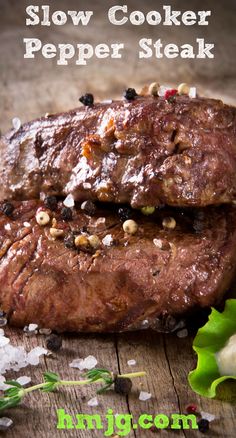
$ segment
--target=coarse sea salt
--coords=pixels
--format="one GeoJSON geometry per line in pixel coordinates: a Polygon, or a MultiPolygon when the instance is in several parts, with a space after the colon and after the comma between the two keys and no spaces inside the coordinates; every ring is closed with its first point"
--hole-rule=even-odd
{"type": "Polygon", "coordinates": [[[136,365],[136,360],[132,359],[127,361],[128,366],[132,366],[136,365]]]}
{"type": "Polygon", "coordinates": [[[74,207],[75,204],[73,196],[70,193],[65,199],[63,202],[63,203],[66,207],[70,208],[74,207]]]}
{"type": "Polygon", "coordinates": [[[144,401],[145,401],[149,400],[152,396],[152,394],[144,391],[141,391],[139,395],[139,400],[144,401]]]}
{"type": "Polygon", "coordinates": [[[192,98],[196,98],[197,92],[196,87],[190,87],[189,93],[189,97],[192,98]]]}
{"type": "Polygon", "coordinates": [[[29,323],[28,330],[30,331],[34,331],[38,329],[38,325],[33,323],[31,323],[30,325],[29,323]]]}
{"type": "Polygon", "coordinates": [[[93,397],[95,398],[90,399],[87,404],[89,405],[87,406],[93,407],[98,406],[99,403],[97,397],[93,397]]]}
{"type": "Polygon", "coordinates": [[[201,411],[200,410],[201,417],[209,421],[210,422],[216,419],[216,416],[213,414],[207,412],[201,411]]]}
{"type": "Polygon", "coordinates": [[[5,336],[4,332],[1,328],[0,335],[0,381],[1,389],[4,389],[4,384],[5,378],[2,376],[8,371],[18,371],[23,368],[30,364],[33,365],[37,365],[39,362],[39,357],[42,355],[47,354],[47,350],[41,347],[36,347],[30,351],[28,353],[23,346],[14,346],[10,343],[10,339],[5,336]]]}
{"type": "Polygon", "coordinates": [[[111,234],[109,234],[105,236],[102,240],[103,245],[106,246],[111,246],[113,242],[113,238],[111,234]]]}
{"type": "Polygon", "coordinates": [[[73,368],[77,368],[82,371],[83,370],[90,370],[94,368],[97,364],[98,363],[96,358],[94,356],[90,355],[83,359],[81,358],[75,359],[68,365],[73,368]]]}
{"type": "Polygon", "coordinates": [[[11,226],[10,223],[8,223],[4,225],[4,229],[7,231],[10,231],[11,230],[11,226]]]}
{"type": "Polygon", "coordinates": [[[23,223],[24,227],[30,227],[31,226],[29,222],[25,222],[23,223]]]}
{"type": "Polygon", "coordinates": [[[24,386],[31,382],[31,378],[27,376],[22,376],[16,379],[16,380],[20,385],[24,386]]]}
{"type": "Polygon", "coordinates": [[[21,126],[21,121],[18,117],[14,117],[12,120],[12,125],[15,130],[19,130],[21,126]]]}
{"type": "Polygon", "coordinates": [[[1,417],[0,420],[0,431],[4,431],[10,428],[10,425],[11,427],[13,423],[12,419],[11,419],[7,417],[1,417]]]}

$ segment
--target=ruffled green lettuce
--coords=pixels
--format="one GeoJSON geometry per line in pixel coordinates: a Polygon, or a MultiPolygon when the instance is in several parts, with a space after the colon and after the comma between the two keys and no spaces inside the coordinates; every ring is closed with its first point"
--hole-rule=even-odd
{"type": "Polygon", "coordinates": [[[203,396],[211,398],[216,397],[216,390],[218,385],[227,379],[236,379],[236,376],[224,376],[220,375],[216,359],[215,354],[224,347],[230,337],[234,334],[236,334],[236,299],[230,299],[226,301],[224,312],[220,313],[213,308],[208,321],[203,327],[199,329],[193,343],[193,348],[198,356],[198,361],[196,369],[190,372],[188,378],[191,388],[197,393],[203,396]]]}

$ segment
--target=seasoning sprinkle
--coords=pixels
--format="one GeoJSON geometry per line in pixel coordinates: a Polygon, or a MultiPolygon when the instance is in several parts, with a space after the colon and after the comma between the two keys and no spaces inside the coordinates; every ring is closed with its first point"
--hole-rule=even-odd
{"type": "Polygon", "coordinates": [[[76,247],[85,247],[89,246],[89,241],[87,237],[83,235],[78,235],[80,236],[76,236],[74,242],[76,247]]]}
{"type": "Polygon", "coordinates": [[[88,238],[89,243],[92,247],[92,248],[96,249],[100,246],[101,242],[98,236],[96,235],[90,235],[88,238]]]}
{"type": "Polygon", "coordinates": [[[165,98],[169,103],[173,103],[174,102],[176,97],[178,94],[178,90],[174,89],[168,89],[165,93],[164,98],[165,96],[165,98]]]}
{"type": "Polygon", "coordinates": [[[92,201],[88,200],[89,201],[85,201],[81,204],[81,208],[87,215],[92,216],[94,215],[96,211],[96,207],[94,203],[92,201]]]}
{"type": "Polygon", "coordinates": [[[137,91],[133,88],[127,88],[124,93],[124,98],[129,101],[131,101],[135,99],[138,95],[136,92],[137,91]]]}
{"type": "Polygon", "coordinates": [[[57,352],[61,348],[62,344],[62,338],[59,336],[55,334],[51,334],[47,340],[46,342],[46,346],[50,351],[57,352]]]}
{"type": "Polygon", "coordinates": [[[48,208],[53,211],[57,209],[57,198],[54,196],[47,196],[44,200],[44,205],[48,208]]]}
{"type": "Polygon", "coordinates": [[[52,228],[54,227],[50,228],[50,234],[53,238],[57,239],[55,238],[62,237],[64,234],[64,230],[56,228],[52,228]]]}
{"type": "Polygon", "coordinates": [[[148,206],[141,208],[142,215],[143,214],[147,216],[153,214],[155,211],[155,207],[151,206],[148,206]]]}
{"type": "Polygon", "coordinates": [[[118,215],[121,221],[123,222],[127,220],[132,218],[133,213],[131,208],[127,207],[120,207],[118,210],[118,215]]]}
{"type": "Polygon", "coordinates": [[[36,213],[36,222],[40,225],[42,226],[47,225],[50,221],[50,217],[48,213],[45,211],[41,210],[36,213]]]}
{"type": "Polygon", "coordinates": [[[14,210],[14,208],[13,204],[9,203],[11,202],[7,202],[3,204],[1,208],[1,210],[6,216],[10,217],[12,214],[14,210]]]}
{"type": "Polygon", "coordinates": [[[132,388],[132,382],[130,378],[127,378],[115,377],[114,382],[114,389],[116,393],[123,395],[128,395],[130,392],[132,388]]]}
{"type": "Polygon", "coordinates": [[[93,106],[94,102],[94,98],[93,94],[89,93],[86,93],[86,94],[80,97],[79,100],[84,106],[93,106]]]}
{"type": "Polygon", "coordinates": [[[155,96],[155,97],[158,96],[158,93],[160,86],[157,82],[152,82],[154,83],[151,83],[148,90],[149,94],[155,96]]]}
{"type": "Polygon", "coordinates": [[[123,223],[123,229],[125,233],[130,234],[132,235],[136,233],[138,229],[138,225],[137,224],[134,220],[130,219],[132,220],[128,220],[123,223]]]}
{"type": "Polygon", "coordinates": [[[72,210],[68,207],[63,207],[61,211],[61,218],[66,221],[68,221],[72,220],[72,210]]]}
{"type": "Polygon", "coordinates": [[[168,229],[174,229],[176,226],[176,222],[174,218],[172,217],[168,217],[164,218],[162,222],[163,228],[168,229]]]}
{"type": "Polygon", "coordinates": [[[66,248],[72,249],[75,248],[74,235],[71,233],[67,235],[64,239],[64,243],[66,248]]]}

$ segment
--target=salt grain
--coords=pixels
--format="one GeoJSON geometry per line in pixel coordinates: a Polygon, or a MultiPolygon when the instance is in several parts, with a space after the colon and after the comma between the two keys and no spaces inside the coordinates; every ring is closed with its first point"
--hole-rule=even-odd
{"type": "Polygon", "coordinates": [[[162,241],[163,240],[154,238],[153,241],[154,245],[160,249],[162,249],[162,241]]]}
{"type": "Polygon", "coordinates": [[[136,360],[130,359],[132,360],[128,360],[127,362],[128,366],[132,366],[136,365],[136,360]]]}
{"type": "Polygon", "coordinates": [[[17,117],[16,117],[12,119],[12,125],[15,130],[19,130],[21,126],[21,120],[17,117]]]}
{"type": "Polygon", "coordinates": [[[91,189],[91,184],[89,183],[85,183],[87,182],[83,183],[83,188],[86,190],[91,189]]]}
{"type": "Polygon", "coordinates": [[[37,330],[38,326],[39,325],[35,324],[31,323],[32,324],[29,324],[28,328],[29,332],[33,332],[33,331],[37,330]]]}
{"type": "Polygon", "coordinates": [[[8,231],[12,230],[11,229],[11,227],[10,223],[8,223],[4,225],[4,229],[8,231]]]}
{"type": "Polygon", "coordinates": [[[24,227],[30,227],[31,226],[29,222],[25,222],[23,223],[24,227]]]}
{"type": "Polygon", "coordinates": [[[66,207],[70,208],[74,207],[75,204],[73,196],[70,193],[65,199],[63,202],[63,203],[66,207]]]}
{"type": "Polygon", "coordinates": [[[93,407],[98,406],[99,402],[98,404],[98,400],[97,397],[93,397],[95,398],[90,399],[87,404],[89,405],[87,406],[93,407]]]}
{"type": "Polygon", "coordinates": [[[16,379],[16,380],[20,385],[24,386],[31,382],[31,378],[27,376],[22,376],[16,379]]]}
{"type": "Polygon", "coordinates": [[[106,246],[111,246],[113,242],[113,239],[111,234],[109,234],[105,236],[102,240],[103,245],[106,246]]]}
{"type": "Polygon", "coordinates": [[[6,337],[4,336],[0,336],[0,348],[1,348],[7,345],[8,343],[9,345],[10,340],[6,337]]]}
{"type": "Polygon", "coordinates": [[[214,420],[215,420],[216,416],[212,414],[202,411],[200,413],[202,418],[203,418],[209,421],[210,422],[214,420]]]}
{"type": "Polygon", "coordinates": [[[167,90],[169,90],[169,88],[164,86],[160,86],[159,90],[158,91],[158,96],[163,97],[164,97],[167,90]]]}
{"type": "Polygon", "coordinates": [[[152,394],[144,391],[141,391],[139,395],[139,400],[144,401],[145,401],[149,400],[152,396],[152,394]]]}
{"type": "Polygon", "coordinates": [[[95,368],[95,367],[97,364],[98,363],[96,358],[94,356],[90,355],[84,359],[78,358],[79,359],[75,359],[68,365],[73,368],[77,368],[81,370],[89,370],[95,368]]]}
{"type": "Polygon", "coordinates": [[[189,93],[189,97],[192,98],[196,98],[197,93],[196,88],[197,87],[190,87],[189,93]]]}
{"type": "Polygon", "coordinates": [[[0,420],[0,431],[4,431],[8,429],[13,423],[13,422],[10,418],[6,417],[1,417],[0,420]]]}

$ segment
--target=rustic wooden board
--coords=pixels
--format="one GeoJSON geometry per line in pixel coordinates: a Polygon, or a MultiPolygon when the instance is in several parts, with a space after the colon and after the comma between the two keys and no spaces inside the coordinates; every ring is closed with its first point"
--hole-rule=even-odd
{"type": "MultiPolygon", "coordinates": [[[[45,29],[25,27],[25,6],[30,3],[25,0],[0,0],[0,129],[4,132],[11,127],[11,119],[16,116],[25,121],[48,112],[66,110],[78,105],[78,97],[85,91],[92,91],[97,99],[121,96],[124,87],[132,85],[139,89],[145,84],[157,80],[161,83],[175,85],[184,81],[197,86],[200,92],[222,98],[229,103],[236,103],[235,52],[235,28],[236,6],[235,1],[221,2],[214,2],[214,24],[199,31],[197,27],[170,30],[148,26],[140,28],[128,25],[122,28],[109,25],[104,19],[107,9],[117,1],[68,0],[48,1],[38,1],[34,4],[54,4],[54,9],[94,9],[96,17],[92,28],[56,27],[45,29]],[[87,41],[91,43],[122,41],[128,42],[124,60],[92,60],[87,67],[78,68],[72,64],[66,67],[58,67],[53,60],[49,61],[40,58],[35,61],[24,61],[22,38],[31,36],[40,37],[43,41],[56,43],[87,41]],[[155,39],[162,38],[168,42],[174,41],[181,45],[199,36],[215,42],[217,46],[215,60],[203,62],[194,60],[186,62],[178,60],[158,61],[154,59],[142,62],[137,59],[137,41],[143,36],[155,39]]],[[[103,414],[110,407],[116,413],[131,413],[136,419],[143,412],[152,414],[182,412],[189,403],[196,403],[202,410],[216,415],[218,419],[212,424],[209,436],[230,438],[235,436],[236,425],[235,414],[235,404],[205,399],[193,394],[187,382],[188,372],[195,367],[196,359],[192,351],[192,338],[180,339],[173,335],[165,335],[147,332],[119,335],[89,336],[83,335],[63,335],[63,349],[56,355],[41,361],[41,366],[28,368],[20,373],[31,376],[33,384],[41,380],[42,372],[49,370],[57,372],[65,379],[75,379],[79,372],[68,367],[73,358],[95,354],[99,364],[115,371],[127,372],[131,370],[146,369],[148,378],[135,380],[132,394],[126,399],[111,392],[99,397],[100,405],[92,409],[87,406],[87,402],[94,394],[94,388],[87,388],[82,391],[71,387],[54,394],[34,394],[26,399],[23,405],[7,413],[14,421],[14,427],[6,433],[7,438],[39,437],[103,437],[103,432],[69,431],[56,431],[56,409],[60,407],[70,414],[92,412],[103,414]],[[139,389],[150,391],[153,395],[152,399],[145,403],[138,400],[139,389]],[[128,359],[136,359],[137,365],[130,369],[127,364],[128,359]]],[[[24,345],[29,349],[37,345],[45,345],[45,339],[41,336],[27,337],[19,330],[7,329],[14,344],[24,345]]],[[[157,9],[157,2],[150,0],[129,0],[129,9],[147,11],[157,9]]],[[[199,437],[201,433],[190,431],[160,431],[159,436],[199,437]]],[[[199,9],[199,0],[184,1],[174,0],[170,3],[176,8],[199,9]]],[[[130,433],[131,438],[144,438],[154,436],[151,432],[137,430],[130,433]]],[[[211,0],[205,0],[203,9],[211,9],[213,4],[211,0]]]]}

